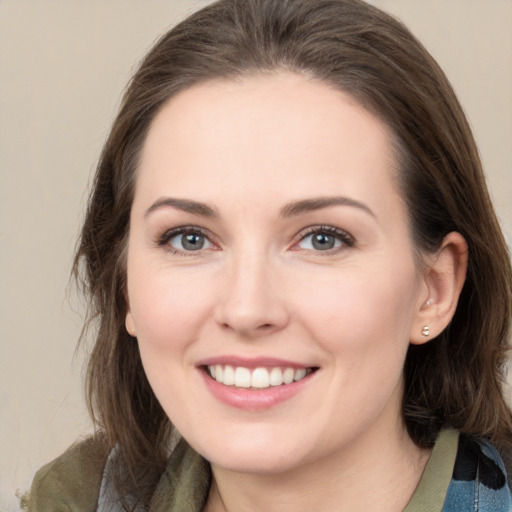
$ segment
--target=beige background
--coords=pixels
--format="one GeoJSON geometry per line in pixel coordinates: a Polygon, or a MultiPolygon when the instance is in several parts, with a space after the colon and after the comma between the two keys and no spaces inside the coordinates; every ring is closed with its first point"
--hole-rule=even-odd
{"type": "MultiPolygon", "coordinates": [[[[16,489],[26,490],[36,469],[67,447],[74,439],[91,431],[83,402],[81,386],[83,351],[74,352],[81,325],[80,305],[73,297],[69,303],[66,289],[76,235],[86,197],[85,191],[123,88],[135,64],[162,31],[206,0],[0,0],[0,423],[0,511],[17,510],[16,489]]],[[[374,0],[376,4],[403,19],[445,68],[468,114],[480,146],[496,207],[510,241],[512,232],[512,0],[374,0]]]]}

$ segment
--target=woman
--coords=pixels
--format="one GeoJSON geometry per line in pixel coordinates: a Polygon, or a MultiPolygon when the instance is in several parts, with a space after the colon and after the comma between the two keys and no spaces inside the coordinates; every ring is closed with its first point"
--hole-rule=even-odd
{"type": "Polygon", "coordinates": [[[88,399],[99,433],[43,468],[34,479],[30,510],[147,510],[156,511],[343,510],[422,511],[511,510],[504,460],[510,460],[512,420],[501,389],[511,314],[511,272],[506,247],[488,197],[475,144],[465,118],[445,76],[426,51],[399,22],[359,0],[222,0],[195,14],[165,35],[148,54],[130,83],[99,163],[75,265],[91,298],[91,318],[98,318],[97,340],[88,367],[88,399]]]}

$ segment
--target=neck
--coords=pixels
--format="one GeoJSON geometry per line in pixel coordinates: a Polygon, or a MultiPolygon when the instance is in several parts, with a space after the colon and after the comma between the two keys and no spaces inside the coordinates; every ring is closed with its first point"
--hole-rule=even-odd
{"type": "Polygon", "coordinates": [[[294,512],[308,510],[321,510],[325,512],[361,512],[375,509],[377,503],[380,512],[400,512],[406,507],[421,477],[430,453],[417,447],[409,437],[404,427],[400,426],[390,431],[366,435],[357,440],[348,448],[340,450],[312,463],[278,474],[257,474],[235,473],[212,465],[213,481],[205,512],[252,512],[264,510],[268,512],[294,512]]]}

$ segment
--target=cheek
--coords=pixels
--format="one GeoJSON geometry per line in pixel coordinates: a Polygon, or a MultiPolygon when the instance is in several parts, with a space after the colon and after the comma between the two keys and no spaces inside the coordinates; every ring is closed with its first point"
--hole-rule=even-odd
{"type": "Polygon", "coordinates": [[[201,323],[209,316],[211,299],[207,286],[203,286],[198,294],[198,283],[186,277],[186,272],[163,272],[141,272],[129,282],[129,292],[131,311],[136,324],[137,338],[142,362],[146,375],[155,394],[170,418],[195,418],[197,413],[190,391],[194,389],[194,372],[189,372],[192,362],[190,358],[190,348],[200,336],[201,323]]]}
{"type": "Polygon", "coordinates": [[[303,286],[294,293],[296,307],[303,313],[298,315],[302,318],[320,345],[331,353],[358,354],[366,350],[373,354],[378,352],[385,356],[389,351],[390,346],[395,346],[400,353],[404,353],[409,343],[410,324],[414,319],[414,307],[417,292],[415,268],[412,264],[401,268],[400,272],[389,268],[367,266],[356,268],[345,269],[337,275],[331,275],[324,280],[319,279],[314,285],[303,286]]]}
{"type": "Polygon", "coordinates": [[[129,281],[129,297],[131,313],[135,323],[142,354],[149,351],[158,352],[164,352],[180,350],[185,345],[197,337],[197,332],[202,320],[209,312],[211,305],[211,299],[208,287],[203,279],[200,291],[198,289],[198,281],[189,279],[186,272],[167,272],[159,270],[153,272],[140,272],[129,281]]]}

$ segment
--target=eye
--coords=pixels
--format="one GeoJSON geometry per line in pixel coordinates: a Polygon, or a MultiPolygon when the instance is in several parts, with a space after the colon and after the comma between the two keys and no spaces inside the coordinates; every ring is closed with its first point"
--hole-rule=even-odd
{"type": "Polygon", "coordinates": [[[330,226],[323,226],[310,228],[300,235],[300,239],[295,248],[311,251],[335,251],[344,247],[350,247],[354,246],[354,239],[346,232],[330,226]]]}
{"type": "Polygon", "coordinates": [[[170,246],[175,248],[179,250],[190,251],[197,251],[202,249],[208,246],[209,242],[205,236],[201,234],[195,233],[185,233],[174,236],[168,242],[170,246]]]}
{"type": "Polygon", "coordinates": [[[213,244],[203,232],[197,228],[179,228],[166,232],[159,241],[159,245],[164,245],[174,252],[185,252],[190,253],[212,248],[213,244]]]}

